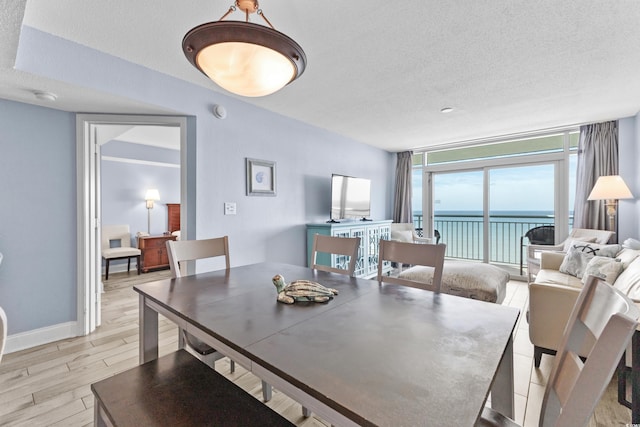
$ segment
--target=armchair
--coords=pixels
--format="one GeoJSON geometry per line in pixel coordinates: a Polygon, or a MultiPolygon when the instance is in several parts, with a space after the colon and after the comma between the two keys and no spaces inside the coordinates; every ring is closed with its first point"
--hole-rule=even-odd
{"type": "Polygon", "coordinates": [[[392,223],[390,226],[391,236],[390,240],[411,243],[439,243],[440,237],[438,230],[434,230],[434,237],[432,238],[420,237],[416,231],[413,223],[392,223]]]}
{"type": "Polygon", "coordinates": [[[533,277],[540,269],[540,252],[545,251],[566,252],[572,240],[576,239],[601,244],[607,244],[615,232],[604,230],[574,228],[563,242],[555,245],[546,245],[530,244],[527,249],[527,268],[528,282],[531,283],[533,277]]]}
{"type": "Polygon", "coordinates": [[[128,225],[106,225],[102,227],[101,238],[101,248],[102,258],[106,261],[105,280],[108,280],[110,261],[112,260],[127,259],[127,273],[130,269],[131,258],[135,258],[137,262],[137,274],[139,275],[141,271],[140,259],[141,255],[141,250],[131,246],[131,237],[128,225]],[[119,242],[119,246],[111,247],[113,241],[119,242]]]}

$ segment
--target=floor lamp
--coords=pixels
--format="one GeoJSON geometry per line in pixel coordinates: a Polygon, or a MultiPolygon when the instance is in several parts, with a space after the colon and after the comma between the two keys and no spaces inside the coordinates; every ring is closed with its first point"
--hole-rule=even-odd
{"type": "Polygon", "coordinates": [[[606,211],[609,221],[609,231],[616,231],[615,226],[617,204],[617,200],[624,199],[630,199],[634,197],[622,178],[617,175],[612,175],[610,176],[602,176],[598,178],[587,200],[605,200],[606,211]]]}
{"type": "Polygon", "coordinates": [[[150,189],[146,191],[145,197],[146,203],[146,207],[148,211],[148,234],[151,234],[150,225],[150,213],[154,206],[154,201],[156,201],[160,200],[159,193],[157,189],[150,189]]]}

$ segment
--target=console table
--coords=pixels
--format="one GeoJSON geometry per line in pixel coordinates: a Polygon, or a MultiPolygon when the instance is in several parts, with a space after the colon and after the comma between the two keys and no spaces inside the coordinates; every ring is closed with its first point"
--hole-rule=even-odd
{"type": "Polygon", "coordinates": [[[145,274],[151,270],[164,269],[169,269],[169,263],[166,245],[166,241],[171,240],[176,240],[176,236],[172,235],[164,235],[160,236],[146,236],[138,238],[138,247],[141,251],[141,269],[145,274]]]}
{"type": "MultiPolygon", "coordinates": [[[[377,275],[379,248],[379,240],[384,239],[390,239],[390,225],[393,220],[384,220],[380,221],[347,221],[339,223],[327,223],[307,224],[307,255],[308,265],[310,267],[313,248],[313,240],[315,234],[344,237],[360,237],[361,241],[354,273],[356,277],[370,278],[377,275]]],[[[346,268],[348,261],[346,256],[318,253],[317,263],[339,268],[346,268]]],[[[391,271],[391,262],[385,261],[383,265],[383,272],[391,271]]]]}

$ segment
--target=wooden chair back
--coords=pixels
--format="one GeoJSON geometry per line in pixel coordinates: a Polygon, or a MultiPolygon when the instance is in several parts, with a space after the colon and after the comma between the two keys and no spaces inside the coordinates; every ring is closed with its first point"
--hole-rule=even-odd
{"type": "Polygon", "coordinates": [[[314,238],[312,254],[311,267],[313,269],[353,276],[355,271],[361,239],[358,237],[351,238],[331,236],[315,234],[314,238]],[[317,256],[318,252],[327,253],[337,255],[350,256],[349,263],[347,268],[338,268],[320,264],[317,264],[317,256]]]}
{"type": "Polygon", "coordinates": [[[377,279],[379,283],[383,282],[396,284],[430,290],[436,292],[440,292],[441,288],[442,275],[446,246],[442,244],[414,243],[410,243],[387,240],[380,240],[377,279]],[[383,261],[388,261],[403,264],[417,265],[433,267],[434,271],[431,283],[420,282],[389,276],[383,274],[383,261]]]}
{"type": "Polygon", "coordinates": [[[181,277],[185,274],[184,271],[185,265],[180,262],[224,256],[226,263],[226,269],[230,268],[228,236],[224,236],[219,238],[196,240],[186,240],[174,241],[170,240],[166,242],[169,261],[172,277],[176,278],[181,277]]]}

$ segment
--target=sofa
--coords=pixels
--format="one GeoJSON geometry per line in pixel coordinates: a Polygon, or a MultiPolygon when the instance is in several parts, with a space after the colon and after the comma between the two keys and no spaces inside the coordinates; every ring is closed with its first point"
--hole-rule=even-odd
{"type": "Polygon", "coordinates": [[[529,284],[529,308],[528,315],[530,340],[534,346],[534,365],[539,368],[542,354],[554,354],[559,346],[567,321],[583,285],[583,277],[593,274],[600,277],[624,293],[633,300],[640,302],[640,250],[624,248],[620,245],[601,245],[573,240],[572,247],[578,247],[578,250],[597,251],[589,254],[587,265],[582,265],[582,271],[571,261],[576,252],[540,252],[540,269],[536,275],[535,280],[529,284]],[[599,263],[607,267],[594,268],[589,265],[599,263]],[[598,255],[601,251],[607,251],[606,256],[598,255]]]}

